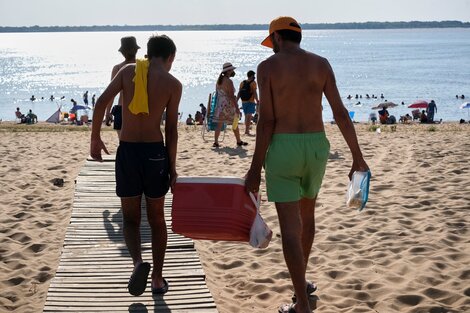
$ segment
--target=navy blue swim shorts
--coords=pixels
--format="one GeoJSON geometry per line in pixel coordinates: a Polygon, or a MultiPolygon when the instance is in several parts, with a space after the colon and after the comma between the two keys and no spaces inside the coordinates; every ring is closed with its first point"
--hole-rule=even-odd
{"type": "Polygon", "coordinates": [[[125,142],[121,141],[116,154],[116,162],[115,166],[116,180],[116,192],[118,197],[132,197],[139,196],[143,194],[149,198],[161,198],[169,191],[169,166],[168,153],[166,148],[162,142],[125,142]]]}

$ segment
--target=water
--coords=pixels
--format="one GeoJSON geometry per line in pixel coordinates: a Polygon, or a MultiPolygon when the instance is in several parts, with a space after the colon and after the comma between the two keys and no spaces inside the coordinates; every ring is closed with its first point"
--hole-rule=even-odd
{"type": "MultiPolygon", "coordinates": [[[[365,100],[365,94],[385,95],[386,100],[405,105],[389,110],[396,117],[412,111],[405,106],[416,100],[435,100],[438,107],[436,118],[451,122],[467,117],[467,111],[458,108],[470,96],[470,29],[403,29],[398,30],[314,30],[304,31],[302,47],[328,58],[335,72],[338,86],[348,110],[355,111],[355,121],[366,121],[373,106],[382,101],[374,99],[365,100]],[[362,99],[346,100],[348,94],[363,95],[362,99]],[[458,94],[468,95],[465,100],[454,98],[458,94]]],[[[90,103],[92,94],[99,96],[108,83],[113,65],[122,61],[122,57],[117,50],[122,36],[134,35],[141,47],[137,57],[143,57],[150,32],[96,32],[90,33],[34,33],[0,34],[0,120],[14,120],[14,112],[17,106],[24,113],[31,109],[37,114],[40,120],[45,120],[61,106],[65,111],[71,108],[71,97],[82,104],[82,94],[88,89],[90,103]],[[38,100],[33,102],[29,100],[33,94],[38,100]],[[56,97],[55,101],[48,101],[51,95],[56,97]],[[65,100],[56,100],[63,96],[65,100]]],[[[256,70],[256,65],[273,53],[258,44],[266,36],[266,31],[179,31],[166,33],[175,41],[178,50],[172,73],[182,82],[184,87],[180,110],[185,117],[199,109],[199,103],[206,103],[224,62],[231,62],[238,67],[234,82],[237,87],[249,69],[256,70]]],[[[326,122],[332,120],[331,110],[325,98],[323,116],[326,122]]]]}

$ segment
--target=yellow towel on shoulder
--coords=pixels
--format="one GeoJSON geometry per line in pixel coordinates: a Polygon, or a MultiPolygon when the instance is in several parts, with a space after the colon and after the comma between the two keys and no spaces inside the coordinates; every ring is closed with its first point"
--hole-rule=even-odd
{"type": "Polygon", "coordinates": [[[147,83],[147,78],[149,65],[149,61],[146,59],[137,59],[136,61],[135,76],[133,81],[135,86],[134,91],[134,95],[129,107],[130,112],[136,115],[142,113],[149,114],[148,102],[147,83]]]}

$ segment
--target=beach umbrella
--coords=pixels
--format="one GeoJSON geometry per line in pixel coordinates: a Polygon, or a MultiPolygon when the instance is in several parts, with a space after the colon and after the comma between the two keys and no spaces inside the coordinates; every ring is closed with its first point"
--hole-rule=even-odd
{"type": "Polygon", "coordinates": [[[419,100],[421,101],[417,101],[409,105],[408,108],[421,109],[421,108],[423,109],[427,109],[428,107],[428,102],[423,100],[419,100]]]}
{"type": "Polygon", "coordinates": [[[390,101],[386,101],[386,102],[381,103],[371,109],[377,109],[388,108],[392,108],[398,106],[398,105],[390,101]]]}
{"type": "Polygon", "coordinates": [[[470,102],[466,102],[464,103],[459,107],[462,109],[467,109],[467,115],[470,116],[470,102]]]}

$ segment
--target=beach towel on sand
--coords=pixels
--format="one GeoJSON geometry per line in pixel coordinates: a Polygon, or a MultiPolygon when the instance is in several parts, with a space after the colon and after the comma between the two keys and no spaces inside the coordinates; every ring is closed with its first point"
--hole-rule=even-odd
{"type": "Polygon", "coordinates": [[[147,82],[147,78],[149,65],[149,61],[146,59],[136,59],[136,65],[134,81],[134,96],[129,106],[130,112],[136,115],[142,113],[149,114],[148,103],[147,82]]]}

